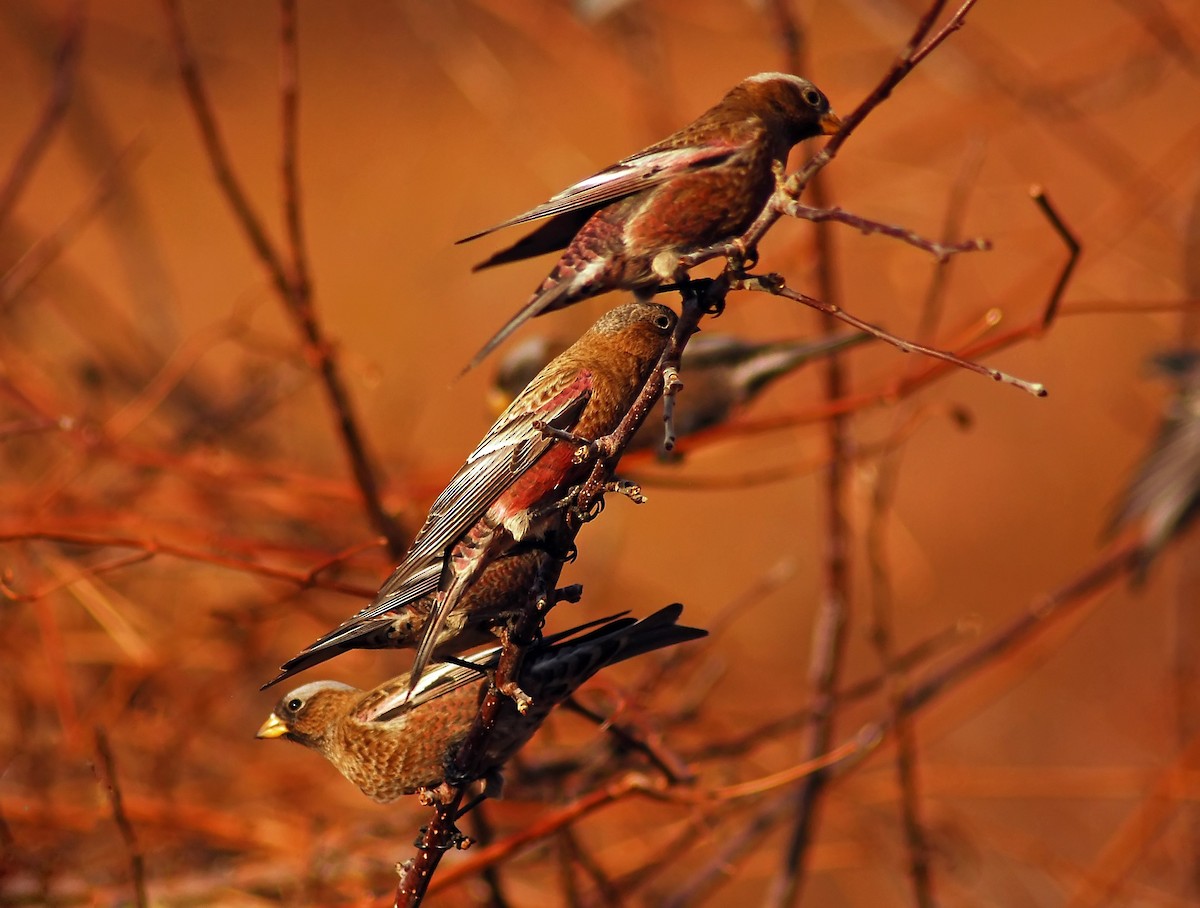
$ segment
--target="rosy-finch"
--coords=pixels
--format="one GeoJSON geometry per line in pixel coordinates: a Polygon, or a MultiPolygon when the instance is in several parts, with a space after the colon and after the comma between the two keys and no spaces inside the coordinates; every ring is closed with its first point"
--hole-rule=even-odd
{"type": "Polygon", "coordinates": [[[1179,350],[1156,355],[1152,361],[1156,369],[1173,382],[1175,387],[1155,439],[1138,466],[1110,523],[1110,532],[1138,521],[1141,543],[1139,577],[1144,575],[1154,557],[1195,515],[1200,505],[1200,350],[1179,350]]]}
{"type": "MultiPolygon", "coordinates": [[[[406,555],[369,606],[296,656],[308,666],[322,660],[311,658],[324,651],[342,652],[348,640],[360,639],[365,625],[382,619],[406,621],[405,609],[423,609],[422,627],[411,674],[415,684],[437,650],[456,651],[444,632],[468,591],[488,566],[517,547],[537,548],[539,541],[555,535],[574,487],[591,472],[592,462],[576,457],[580,444],[544,433],[542,425],[591,442],[611,433],[626,415],[664,351],[677,320],[671,308],[648,302],[633,302],[607,312],[570,347],[548,364],[507,408],[432,505],[430,513],[406,555]]],[[[399,645],[411,645],[411,639],[398,640],[399,645]]]]}
{"type": "MultiPolygon", "coordinates": [[[[702,333],[690,340],[683,353],[680,369],[684,389],[675,400],[674,425],[676,436],[682,438],[724,424],[776,380],[790,374],[813,360],[870,340],[872,336],[862,331],[818,340],[788,340],[769,342],[750,342],[731,335],[702,333]]],[[[566,345],[543,336],[535,336],[517,345],[501,360],[488,393],[489,403],[495,412],[500,412],[544,363],[566,345]]],[[[626,448],[630,451],[659,448],[663,441],[661,401],[650,414],[626,448]]]]}
{"type": "Polygon", "coordinates": [[[564,190],[536,208],[461,240],[467,242],[505,227],[548,218],[544,225],[476,266],[480,269],[561,249],[561,257],[524,307],[502,327],[471,361],[473,367],[526,319],[613,289],[648,290],[661,282],[678,279],[679,257],[740,236],[763,210],[775,185],[774,167],[783,167],[790,149],[802,140],[837,131],[841,123],[824,95],[806,79],[784,73],[760,73],[737,84],[713,107],[669,137],[564,190]]]}
{"type": "Polygon", "coordinates": [[[488,794],[499,794],[499,769],[531,737],[550,712],[600,669],[637,655],[705,636],[707,631],[676,624],[683,607],[675,603],[638,622],[629,617],[607,620],[599,627],[577,636],[593,624],[548,637],[528,648],[520,670],[519,683],[534,699],[525,714],[508,697],[502,701],[473,778],[452,778],[452,766],[461,745],[473,725],[488,684],[484,673],[497,663],[500,646],[476,656],[477,668],[447,663],[430,670],[412,688],[408,675],[401,675],[367,692],[333,681],[312,681],[283,696],[256,735],[260,738],[286,737],[319,752],[367,795],[380,803],[438,786],[445,780],[459,785],[480,778],[488,779],[488,794]]]}
{"type": "MultiPolygon", "coordinates": [[[[467,587],[458,606],[448,616],[433,644],[430,656],[436,660],[494,641],[498,631],[535,604],[539,579],[553,556],[541,546],[514,551],[487,564],[475,582],[467,587]]],[[[279,675],[263,687],[268,687],[351,649],[404,649],[418,646],[437,600],[434,592],[370,618],[357,616],[315,642],[282,665],[279,675]]]]}

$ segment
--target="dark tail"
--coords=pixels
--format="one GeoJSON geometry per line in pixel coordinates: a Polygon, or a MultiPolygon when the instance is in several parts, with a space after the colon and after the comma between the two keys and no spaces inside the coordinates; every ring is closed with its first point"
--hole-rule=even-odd
{"type": "Polygon", "coordinates": [[[344,652],[354,649],[369,649],[390,648],[395,646],[389,635],[393,619],[389,616],[354,622],[340,627],[320,638],[281,666],[280,673],[273,679],[261,686],[260,690],[264,690],[300,672],[320,664],[344,652]]]}
{"type": "Polygon", "coordinates": [[[561,308],[569,303],[567,299],[570,289],[569,281],[563,280],[546,289],[545,285],[532,295],[529,301],[494,334],[474,356],[460,374],[460,377],[480,364],[492,351],[518,328],[530,319],[551,310],[561,308]]]}

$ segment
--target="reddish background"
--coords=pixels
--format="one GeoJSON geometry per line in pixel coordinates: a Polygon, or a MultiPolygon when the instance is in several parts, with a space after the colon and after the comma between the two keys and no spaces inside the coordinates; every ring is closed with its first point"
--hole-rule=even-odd
{"type": "MultiPolygon", "coordinates": [[[[280,306],[215,185],[181,90],[160,7],[140,0],[92,5],[70,109],[0,237],[4,272],[80,207],[124,147],[127,178],[30,288],[0,305],[0,375],[83,430],[0,439],[0,567],[31,601],[5,602],[0,679],[14,692],[0,711],[0,804],[9,863],[0,894],[111,905],[129,898],[128,860],[94,771],[93,727],[107,732],[156,904],[387,903],[391,863],[406,858],[424,811],[414,803],[373,806],[312,753],[251,738],[274,699],[256,688],[278,662],[360,606],[358,600],[164,556],[92,577],[85,570],[128,551],[9,539],[56,526],[186,544],[220,554],[240,539],[257,559],[304,569],[371,538],[323,397],[280,306]],[[251,422],[189,435],[155,393],[164,367],[226,406],[263,394],[272,402],[251,422]],[[138,467],[132,449],[164,455],[165,464],[138,467]],[[134,333],[157,352],[138,359],[127,345],[134,333]],[[118,365],[150,364],[125,382],[118,365]]],[[[1099,557],[1101,531],[1129,471],[1153,434],[1165,390],[1143,366],[1149,352],[1180,342],[1182,301],[1198,297],[1196,251],[1200,24],[1190,3],[982,1],[958,32],[866,122],[826,173],[830,198],[842,208],[938,236],[953,187],[974,169],[962,233],[990,237],[996,249],[952,262],[940,338],[950,344],[995,306],[1009,328],[1037,319],[1066,253],[1028,195],[1042,184],[1085,248],[1061,318],[1046,336],[988,357],[988,362],[1048,386],[1044,401],[962,372],[916,395],[924,419],[906,443],[887,540],[898,646],[906,647],[961,621],[987,633],[1099,557]],[[1071,315],[1072,306],[1160,303],[1155,311],[1071,315]],[[950,405],[971,413],[967,432],[945,417],[950,405]],[[1165,36],[1153,30],[1163,12],[1177,23],[1165,36]]],[[[472,274],[469,267],[502,241],[453,246],[454,239],[523,209],[689,120],[744,75],[784,65],[773,22],[758,3],[699,1],[625,4],[597,19],[537,0],[300,4],[301,177],[315,298],[384,478],[386,503],[413,523],[491,419],[482,400],[490,366],[456,381],[460,367],[544,275],[546,260],[472,274]]],[[[1182,570],[1197,553],[1187,538],[1160,560],[1143,589],[1111,588],[1078,620],[936,703],[916,724],[924,814],[935,846],[934,878],[944,905],[1187,904],[1195,897],[1194,759],[1160,802],[1146,800],[1182,757],[1172,659],[1197,642],[1179,624],[1197,598],[1182,570]],[[1119,893],[1087,900],[1085,881],[1128,861],[1119,893]],[[1149,805],[1164,811],[1145,831],[1128,825],[1149,805]]],[[[720,491],[653,487],[645,508],[617,500],[581,535],[581,558],[563,575],[587,594],[556,626],[626,607],[640,614],[677,599],[700,626],[783,562],[787,578],[707,644],[706,664],[721,675],[680,742],[722,738],[802,705],[824,538],[819,471],[720,491]]],[[[188,3],[186,16],[235,170],[279,238],[278,12],[271,3],[188,3]]],[[[890,746],[831,789],[812,856],[807,905],[903,905],[909,897],[890,746]]],[[[922,6],[910,0],[799,4],[811,38],[811,77],[845,114],[866,94],[897,53],[922,6]]],[[[0,161],[12,161],[44,106],[65,6],[11,1],[0,13],[0,161]]],[[[913,331],[934,261],[910,246],[837,228],[838,273],[847,309],[902,334],[913,331]]],[[[631,801],[582,822],[577,831],[614,878],[637,866],[697,817],[688,807],[631,801]]],[[[673,474],[687,481],[821,459],[824,435],[808,426],[706,446],[673,474]]],[[[845,678],[877,673],[867,634],[869,583],[863,540],[877,463],[866,455],[852,465],[854,608],[845,678]]],[[[743,293],[711,329],[764,339],[816,331],[815,315],[789,302],[743,293]]],[[[736,758],[699,764],[701,788],[765,776],[798,762],[800,735],[788,732],[736,758]]],[[[668,868],[630,903],[657,904],[742,827],[746,811],[697,826],[694,856],[668,868]]],[[[764,240],[761,265],[813,290],[812,225],[786,221],[764,240]]],[[[735,865],[708,903],[760,898],[777,870],[784,834],[778,829],[735,865]]],[[[533,851],[504,874],[514,905],[564,902],[552,853],[533,851]]],[[[914,366],[915,359],[876,345],[849,356],[852,388],[869,393],[914,366]]],[[[813,369],[776,386],[749,415],[809,411],[821,398],[813,369]]],[[[403,668],[402,655],[342,657],[326,674],[367,686],[403,668]]],[[[610,294],[526,328],[572,337],[619,297],[610,294]]],[[[892,432],[895,407],[877,406],[854,417],[852,438],[866,452],[892,432]]],[[[501,833],[528,824],[549,807],[518,799],[491,814],[501,833]]],[[[391,567],[375,548],[346,577],[373,588],[391,567]]],[[[838,741],[886,711],[879,697],[846,711],[838,741]]],[[[554,725],[559,740],[587,739],[588,728],[569,718],[554,725]]],[[[474,904],[478,890],[459,886],[435,904],[474,904]]],[[[661,708],[696,688],[694,679],[659,694],[661,708]]],[[[25,413],[6,398],[0,422],[25,413]]]]}

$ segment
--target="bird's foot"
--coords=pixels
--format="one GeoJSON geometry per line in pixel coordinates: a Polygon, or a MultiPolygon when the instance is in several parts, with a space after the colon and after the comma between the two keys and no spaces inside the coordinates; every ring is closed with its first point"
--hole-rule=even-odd
{"type": "Polygon", "coordinates": [[[758,256],[756,247],[750,245],[741,237],[736,237],[728,243],[725,250],[726,257],[729,269],[735,277],[744,276],[748,270],[754,267],[758,261],[758,256]]]}
{"type": "Polygon", "coordinates": [[[602,495],[595,498],[587,510],[582,510],[578,506],[573,504],[570,509],[570,513],[576,523],[580,525],[590,522],[597,518],[603,511],[605,503],[602,495]]]}
{"type": "Polygon", "coordinates": [[[417,795],[419,803],[423,806],[444,806],[452,802],[457,795],[457,786],[453,785],[448,781],[443,781],[437,786],[419,789],[417,795]]]}
{"type": "MultiPolygon", "coordinates": [[[[437,839],[429,841],[429,826],[421,826],[413,845],[422,850],[436,850],[440,851],[459,850],[466,850],[474,844],[474,840],[465,834],[451,821],[447,827],[437,830],[440,834],[437,839]]],[[[456,815],[455,819],[462,815],[462,810],[456,815]]],[[[398,870],[404,865],[398,865],[398,870]]]]}
{"type": "Polygon", "coordinates": [[[525,715],[534,704],[534,700],[520,688],[515,680],[510,680],[498,685],[496,690],[513,700],[519,713],[525,715]]]}
{"type": "Polygon", "coordinates": [[[574,462],[577,466],[593,459],[609,459],[618,452],[618,445],[614,434],[609,434],[585,443],[575,453],[574,462]]]}

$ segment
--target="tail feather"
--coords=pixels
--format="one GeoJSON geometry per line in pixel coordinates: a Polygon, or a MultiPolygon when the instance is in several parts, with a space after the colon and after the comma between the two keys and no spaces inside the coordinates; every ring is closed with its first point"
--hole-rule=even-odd
{"type": "Polygon", "coordinates": [[[569,277],[548,287],[545,284],[535,292],[526,304],[503,325],[483,346],[473,357],[460,374],[464,374],[479,365],[500,344],[528,320],[552,310],[564,307],[573,301],[572,296],[576,281],[569,277]]]}
{"type": "Polygon", "coordinates": [[[392,647],[391,630],[394,619],[390,616],[383,616],[371,619],[355,621],[337,628],[311,644],[295,656],[283,663],[277,676],[260,687],[264,690],[298,673],[320,664],[351,649],[375,649],[392,647]]]}

